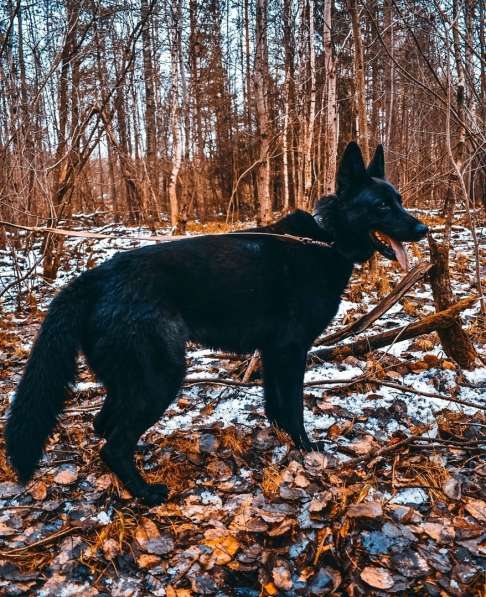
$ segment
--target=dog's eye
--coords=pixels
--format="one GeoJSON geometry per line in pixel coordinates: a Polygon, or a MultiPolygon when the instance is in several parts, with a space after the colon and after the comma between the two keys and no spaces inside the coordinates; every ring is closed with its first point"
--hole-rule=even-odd
{"type": "Polygon", "coordinates": [[[383,200],[376,204],[376,207],[379,209],[387,209],[388,207],[388,203],[384,200],[383,200]]]}

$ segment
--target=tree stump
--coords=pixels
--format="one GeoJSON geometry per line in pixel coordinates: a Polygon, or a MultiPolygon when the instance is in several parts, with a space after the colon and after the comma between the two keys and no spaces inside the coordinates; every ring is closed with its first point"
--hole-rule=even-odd
{"type": "MultiPolygon", "coordinates": [[[[429,234],[428,238],[430,249],[431,260],[434,265],[429,274],[436,311],[442,311],[448,308],[454,301],[450,280],[449,267],[449,249],[448,244],[444,243],[440,244],[429,234]]],[[[457,363],[460,367],[468,369],[475,367],[478,356],[476,351],[471,341],[463,329],[458,316],[453,324],[447,328],[437,330],[442,346],[446,354],[457,363]]]]}

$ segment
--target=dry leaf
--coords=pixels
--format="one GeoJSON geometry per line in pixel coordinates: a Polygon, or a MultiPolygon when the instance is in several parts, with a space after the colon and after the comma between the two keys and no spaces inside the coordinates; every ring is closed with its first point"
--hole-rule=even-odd
{"type": "Polygon", "coordinates": [[[115,539],[111,538],[105,541],[102,546],[103,552],[105,559],[110,561],[114,559],[120,552],[120,545],[115,539]]]}
{"type": "Polygon", "coordinates": [[[213,539],[205,539],[204,544],[211,548],[213,551],[206,564],[206,568],[210,569],[215,565],[223,565],[231,561],[238,550],[240,546],[239,542],[231,535],[224,535],[226,536],[217,537],[213,539]]]}
{"type": "Polygon", "coordinates": [[[95,485],[98,491],[103,491],[107,489],[111,486],[112,482],[112,475],[109,473],[107,473],[102,475],[96,479],[95,485]]]}
{"type": "Polygon", "coordinates": [[[482,522],[486,522],[486,502],[478,499],[468,498],[465,507],[466,511],[476,519],[482,522]]]}
{"type": "Polygon", "coordinates": [[[378,502],[363,502],[365,503],[349,505],[346,515],[351,518],[375,518],[383,516],[383,512],[382,505],[378,502]]]}
{"type": "Polygon", "coordinates": [[[144,516],[141,521],[135,532],[135,538],[141,550],[157,555],[165,555],[171,552],[174,548],[174,542],[170,534],[167,533],[161,534],[154,522],[144,516]]]}
{"type": "Polygon", "coordinates": [[[42,501],[46,498],[47,494],[47,488],[46,484],[42,481],[37,481],[29,490],[30,495],[36,500],[41,501],[42,501]]]}
{"type": "Polygon", "coordinates": [[[362,571],[360,575],[362,580],[371,586],[379,589],[386,590],[391,588],[394,584],[394,580],[392,575],[389,570],[380,567],[366,566],[362,571]]]}
{"type": "MultiPolygon", "coordinates": [[[[141,554],[137,559],[137,563],[139,567],[147,569],[152,568],[156,566],[161,562],[161,558],[153,554],[141,554]]],[[[169,595],[169,593],[166,594],[169,595]]]]}
{"type": "Polygon", "coordinates": [[[421,525],[424,531],[434,540],[439,543],[453,543],[455,536],[455,531],[452,526],[439,523],[426,522],[421,525]]]}
{"type": "Polygon", "coordinates": [[[276,596],[280,593],[279,592],[277,588],[274,584],[270,582],[271,583],[266,583],[263,587],[264,591],[270,596],[276,596]]]}
{"type": "Polygon", "coordinates": [[[275,586],[279,589],[286,591],[288,591],[292,589],[293,584],[290,572],[286,566],[282,564],[273,568],[272,573],[273,581],[275,586]]]}
{"type": "Polygon", "coordinates": [[[77,480],[78,476],[78,467],[73,465],[63,465],[59,471],[53,478],[54,482],[59,484],[66,485],[71,484],[77,480]]]}
{"type": "Polygon", "coordinates": [[[347,450],[358,456],[363,456],[369,454],[373,450],[379,447],[379,445],[372,436],[366,435],[365,437],[359,440],[355,440],[346,446],[347,450]]]}
{"type": "Polygon", "coordinates": [[[455,477],[451,477],[443,484],[442,489],[445,495],[451,499],[456,500],[460,500],[462,493],[462,484],[459,480],[454,478],[455,477]]]}

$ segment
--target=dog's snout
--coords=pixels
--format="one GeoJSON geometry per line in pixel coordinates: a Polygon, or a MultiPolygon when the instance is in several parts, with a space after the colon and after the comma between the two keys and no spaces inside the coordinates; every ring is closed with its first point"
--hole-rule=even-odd
{"type": "Polygon", "coordinates": [[[417,239],[421,239],[425,237],[429,230],[428,226],[420,222],[418,222],[415,226],[414,230],[415,236],[416,234],[417,239]]]}

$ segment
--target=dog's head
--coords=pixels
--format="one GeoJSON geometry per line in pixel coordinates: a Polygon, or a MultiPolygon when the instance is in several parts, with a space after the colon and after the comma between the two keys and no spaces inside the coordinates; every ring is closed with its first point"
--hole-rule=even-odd
{"type": "MultiPolygon", "coordinates": [[[[379,251],[383,256],[391,260],[398,260],[403,269],[408,269],[408,259],[402,242],[420,241],[428,233],[428,228],[403,208],[400,193],[385,179],[383,146],[379,144],[368,167],[365,166],[360,148],[356,143],[352,142],[347,145],[342,157],[337,174],[335,204],[333,223],[336,242],[341,251],[355,262],[363,262],[370,258],[375,250],[379,251]]],[[[327,198],[318,201],[314,215],[318,224],[325,219],[326,205],[327,198]]]]}

